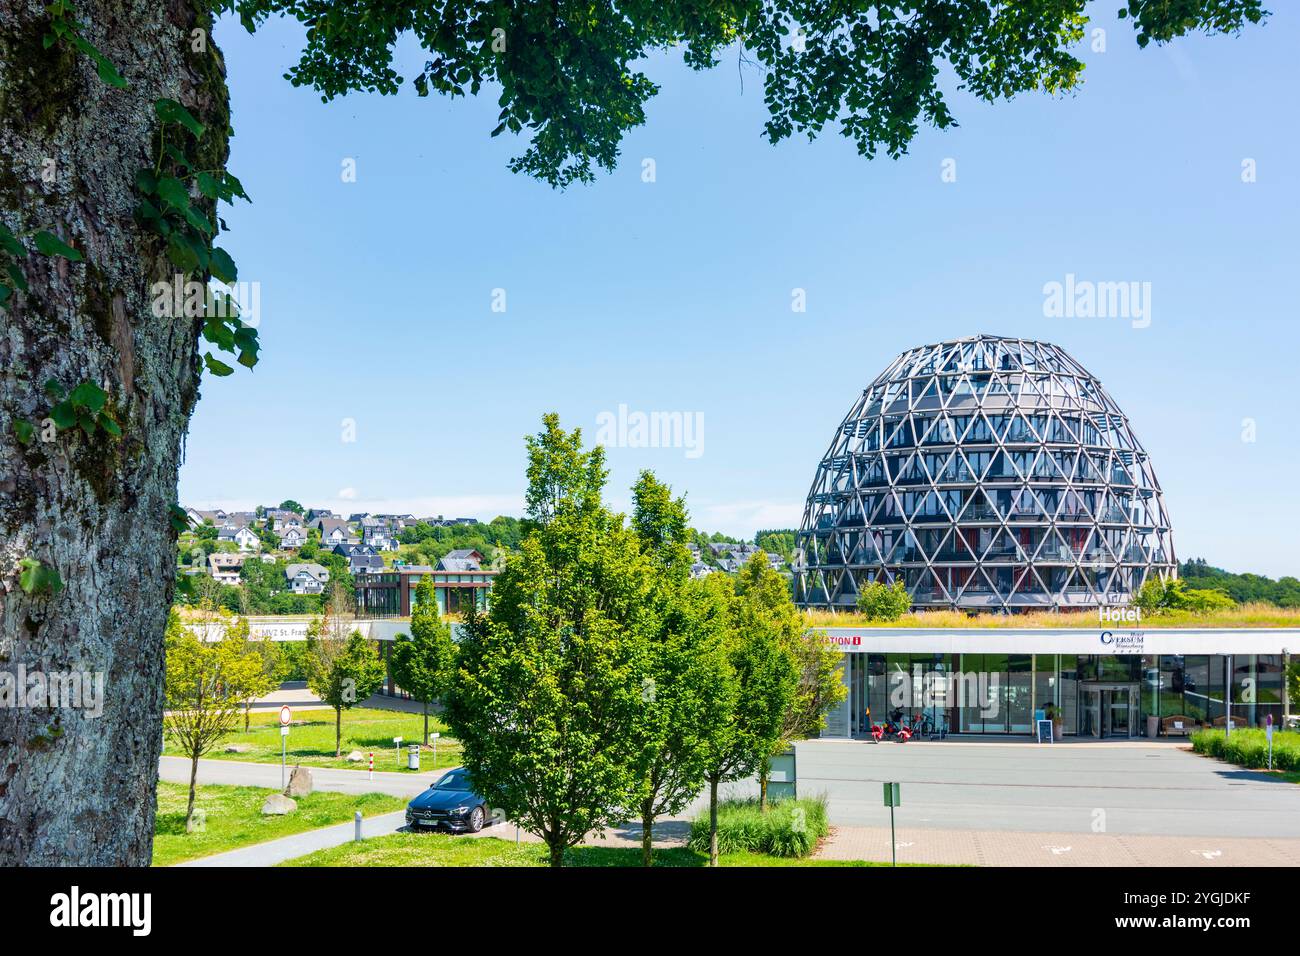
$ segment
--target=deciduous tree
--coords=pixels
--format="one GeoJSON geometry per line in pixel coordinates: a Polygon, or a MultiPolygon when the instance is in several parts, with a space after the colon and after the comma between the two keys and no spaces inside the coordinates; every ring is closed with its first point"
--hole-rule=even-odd
{"type": "Polygon", "coordinates": [[[422,703],[424,720],[424,744],[429,740],[429,705],[444,696],[449,689],[455,676],[456,648],[452,638],[450,625],[440,617],[432,578],[426,575],[416,585],[416,603],[411,611],[410,636],[400,635],[392,647],[390,664],[395,682],[414,699],[422,703]]]}
{"type": "Polygon", "coordinates": [[[210,613],[196,629],[183,624],[175,610],[169,614],[166,637],[165,710],[164,730],[192,762],[185,824],[188,829],[193,813],[199,760],[237,728],[243,703],[261,686],[263,662],[259,652],[249,646],[246,621],[240,621],[227,611],[209,609],[210,613]]]}
{"type": "Polygon", "coordinates": [[[488,614],[469,613],[459,651],[459,672],[446,711],[453,732],[463,745],[464,762],[481,793],[506,816],[547,843],[551,865],[562,866],[564,851],[590,833],[620,822],[632,800],[640,750],[638,718],[647,668],[647,617],[653,570],[635,533],[603,505],[601,494],[606,478],[603,449],[583,450],[580,431],[564,432],[556,415],[547,415],[542,433],[528,439],[527,535],[496,580],[488,614]]]}
{"type": "Polygon", "coordinates": [[[655,572],[649,603],[648,675],[641,697],[638,719],[641,753],[637,764],[635,799],[628,812],[641,820],[643,865],[652,866],[653,825],[658,818],[682,811],[702,791],[711,741],[725,731],[731,712],[722,637],[723,616],[710,601],[703,585],[689,578],[690,554],[684,543],[690,538],[685,502],[649,472],[643,472],[634,488],[632,525],[655,572]]]}

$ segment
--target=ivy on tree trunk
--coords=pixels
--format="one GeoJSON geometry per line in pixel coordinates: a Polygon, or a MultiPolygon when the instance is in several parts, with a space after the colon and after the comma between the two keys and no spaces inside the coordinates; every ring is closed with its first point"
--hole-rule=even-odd
{"type": "Polygon", "coordinates": [[[151,285],[177,272],[163,253],[163,240],[135,222],[135,172],[149,164],[159,126],[154,102],[167,97],[183,104],[209,128],[200,159],[210,169],[225,167],[229,122],[224,65],[208,34],[209,16],[188,0],[83,0],[76,6],[83,38],[119,67],[128,85],[122,89],[102,81],[95,62],[64,43],[44,44],[52,19],[40,0],[0,2],[0,218],[17,235],[46,229],[81,254],[80,262],[32,253],[22,260],[28,290],[7,300],[0,329],[0,661],[34,670],[103,673],[103,714],[76,708],[6,708],[0,716],[0,860],[7,865],[146,865],[151,861],[158,760],[162,741],[163,637],[174,585],[176,531],[171,523],[182,443],[198,393],[198,321],[159,318],[151,310],[151,285]],[[102,389],[122,434],[71,429],[23,443],[14,430],[17,420],[42,421],[51,403],[42,386],[51,380],[65,389],[90,381],[102,389]],[[59,574],[63,588],[24,591],[9,570],[28,556],[59,574]],[[203,31],[203,52],[193,50],[195,29],[203,31]]]}

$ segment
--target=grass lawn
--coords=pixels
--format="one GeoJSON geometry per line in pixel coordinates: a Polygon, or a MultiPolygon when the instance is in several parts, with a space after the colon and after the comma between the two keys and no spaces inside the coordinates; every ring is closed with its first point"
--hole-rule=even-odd
{"type": "MultiPolygon", "coordinates": [[[[406,745],[421,740],[423,732],[423,715],[359,707],[343,713],[342,757],[335,759],[335,714],[331,709],[295,712],[295,720],[306,721],[302,726],[291,726],[287,742],[287,764],[342,769],[367,769],[367,762],[349,763],[344,757],[354,749],[366,754],[374,753],[376,771],[406,771],[406,745]],[[403,738],[400,762],[392,739],[398,736],[403,738]]],[[[223,741],[207,758],[237,760],[278,764],[282,758],[278,711],[253,713],[249,733],[240,730],[223,741]],[[226,753],[223,748],[231,744],[249,744],[253,749],[244,753],[226,753]]],[[[459,766],[461,751],[458,742],[444,737],[437,742],[437,769],[459,766]]],[[[421,773],[435,769],[431,749],[421,753],[421,773]]],[[[430,715],[430,732],[447,733],[447,726],[430,715]]],[[[170,739],[165,739],[163,754],[184,756],[170,739]]]]}
{"type": "Polygon", "coordinates": [[[158,809],[156,818],[153,865],[164,866],[351,820],[358,809],[367,817],[399,810],[408,802],[403,798],[375,793],[360,795],[318,791],[297,800],[297,811],[283,816],[261,816],[260,809],[266,797],[276,791],[252,787],[204,785],[197,788],[195,808],[206,811],[205,830],[186,834],[184,824],[188,793],[188,785],[161,781],[157,790],[158,809]]]}
{"type": "MultiPolygon", "coordinates": [[[[547,849],[541,843],[514,843],[513,828],[509,828],[510,838],[484,837],[470,838],[438,833],[398,833],[322,850],[297,859],[284,862],[280,866],[323,866],[340,867],[363,866],[460,867],[492,866],[503,867],[548,867],[547,849]]],[[[638,867],[642,864],[640,847],[579,846],[568,851],[565,865],[583,867],[638,867]]],[[[733,853],[720,856],[720,865],[732,867],[849,866],[885,866],[889,865],[862,861],[825,861],[774,857],[752,853],[733,853]]],[[[682,847],[655,850],[656,867],[702,867],[707,865],[707,855],[682,847]]]]}

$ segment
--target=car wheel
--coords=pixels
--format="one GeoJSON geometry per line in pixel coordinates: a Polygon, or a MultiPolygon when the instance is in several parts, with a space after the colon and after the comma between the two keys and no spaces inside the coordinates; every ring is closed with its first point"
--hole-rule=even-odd
{"type": "Polygon", "coordinates": [[[473,833],[477,833],[482,830],[484,823],[484,809],[480,806],[474,808],[470,815],[468,827],[469,832],[473,833]]]}

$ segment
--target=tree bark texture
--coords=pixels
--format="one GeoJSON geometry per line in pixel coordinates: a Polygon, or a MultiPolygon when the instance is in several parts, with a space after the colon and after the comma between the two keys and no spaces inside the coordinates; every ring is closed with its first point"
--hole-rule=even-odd
{"type": "Polygon", "coordinates": [[[153,103],[164,96],[183,104],[208,128],[194,157],[208,169],[222,169],[226,160],[229,119],[224,64],[209,35],[210,17],[186,0],[76,0],[82,36],[113,62],[130,85],[116,90],[99,79],[93,62],[65,41],[43,48],[51,20],[43,0],[0,0],[0,220],[15,233],[47,229],[84,254],[79,263],[40,254],[28,238],[29,256],[19,261],[31,288],[10,298],[0,324],[0,669],[99,672],[105,676],[102,715],[70,707],[0,709],[0,864],[147,865],[151,857],[163,707],[163,636],[174,585],[176,535],[170,523],[185,432],[199,389],[198,320],[154,317],[151,284],[173,278],[162,238],[135,223],[135,172],[152,164],[159,124],[153,103]],[[69,430],[23,445],[15,436],[14,421],[42,422],[53,403],[42,387],[52,378],[69,391],[88,380],[104,389],[123,436],[69,430]],[[26,593],[19,585],[19,562],[29,556],[56,570],[65,584],[59,593],[26,593]],[[195,52],[196,29],[204,31],[202,51],[195,52]]]}

